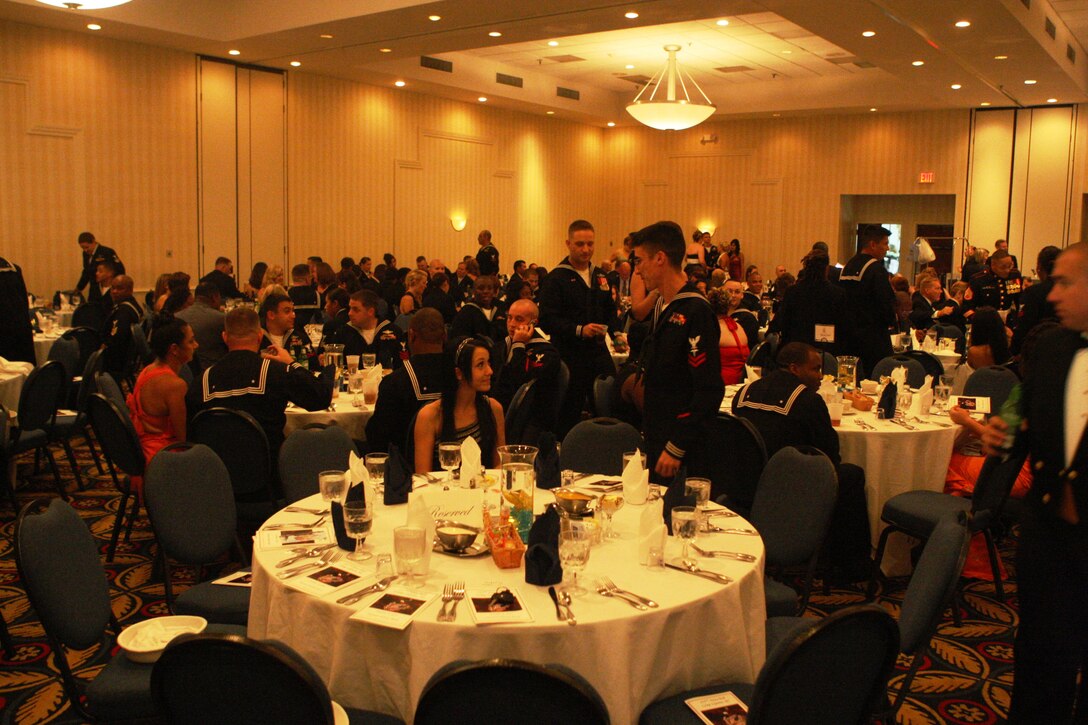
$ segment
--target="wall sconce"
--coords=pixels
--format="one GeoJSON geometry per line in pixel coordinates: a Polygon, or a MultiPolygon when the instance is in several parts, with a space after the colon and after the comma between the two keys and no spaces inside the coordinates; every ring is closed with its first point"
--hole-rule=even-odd
{"type": "Polygon", "coordinates": [[[455,231],[459,232],[463,231],[466,227],[467,223],[467,219],[462,216],[455,215],[450,217],[450,222],[452,227],[455,231]]]}

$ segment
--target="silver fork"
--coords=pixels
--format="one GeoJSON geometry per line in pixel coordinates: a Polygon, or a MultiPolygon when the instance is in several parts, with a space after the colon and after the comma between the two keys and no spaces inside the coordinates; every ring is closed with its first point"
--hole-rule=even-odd
{"type": "Polygon", "coordinates": [[[436,621],[443,622],[451,621],[446,611],[447,606],[453,599],[453,584],[448,584],[443,587],[443,592],[441,597],[442,601],[442,605],[436,621]]]}
{"type": "Polygon", "coordinates": [[[341,558],[345,552],[338,548],[331,548],[324,553],[316,562],[309,562],[277,574],[277,578],[282,579],[287,579],[312,569],[316,570],[341,558]]]}
{"type": "Polygon", "coordinates": [[[628,596],[638,601],[649,608],[659,608],[658,604],[652,600],[629,591],[619,588],[609,577],[602,577],[598,580],[616,594],[628,596]]]}
{"type": "Polygon", "coordinates": [[[280,523],[267,525],[263,527],[266,530],[304,529],[313,529],[322,526],[326,520],[327,516],[323,515],[313,522],[309,523],[280,523]]]}
{"type": "Polygon", "coordinates": [[[465,598],[466,592],[465,582],[463,580],[455,583],[453,589],[453,598],[448,621],[455,621],[456,619],[457,604],[465,598]]]}

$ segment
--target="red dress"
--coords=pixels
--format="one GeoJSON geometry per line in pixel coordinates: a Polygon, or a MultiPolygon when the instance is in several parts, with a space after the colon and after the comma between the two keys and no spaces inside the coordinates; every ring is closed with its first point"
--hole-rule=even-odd
{"type": "MultiPolygon", "coordinates": [[[[149,414],[143,410],[140,401],[143,386],[151,379],[165,374],[177,375],[170,367],[150,365],[144,368],[138,377],[132,392],[127,399],[129,410],[133,425],[139,437],[146,462],[150,462],[154,455],[167,446],[179,440],[169,415],[157,416],[149,414]]],[[[138,493],[142,496],[142,477],[134,477],[133,484],[138,493]]]]}
{"type": "Polygon", "coordinates": [[[733,338],[736,346],[720,346],[721,374],[724,384],[729,385],[740,383],[744,377],[745,365],[750,353],[747,343],[742,343],[738,335],[739,323],[729,316],[719,318],[733,338]]]}
{"type": "Polygon", "coordinates": [[[728,259],[728,272],[730,280],[735,281],[743,281],[743,277],[742,260],[740,254],[730,255],[728,259]]]}

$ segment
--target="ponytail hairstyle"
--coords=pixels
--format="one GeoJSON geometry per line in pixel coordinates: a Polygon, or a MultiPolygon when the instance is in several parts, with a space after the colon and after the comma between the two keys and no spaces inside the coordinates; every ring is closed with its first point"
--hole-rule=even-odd
{"type": "Polygon", "coordinates": [[[184,342],[189,324],[167,312],[156,315],[152,320],[151,329],[148,342],[151,349],[155,356],[160,362],[164,361],[172,345],[179,345],[184,342]]]}

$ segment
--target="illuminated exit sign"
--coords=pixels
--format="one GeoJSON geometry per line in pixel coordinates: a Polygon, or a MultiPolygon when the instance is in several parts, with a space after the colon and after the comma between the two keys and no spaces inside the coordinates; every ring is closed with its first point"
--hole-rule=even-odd
{"type": "Polygon", "coordinates": [[[921,172],[919,175],[919,183],[925,184],[929,184],[934,183],[934,172],[930,171],[931,172],[921,172]]]}

